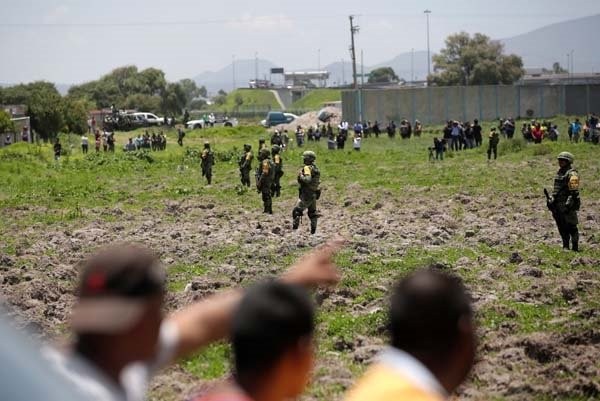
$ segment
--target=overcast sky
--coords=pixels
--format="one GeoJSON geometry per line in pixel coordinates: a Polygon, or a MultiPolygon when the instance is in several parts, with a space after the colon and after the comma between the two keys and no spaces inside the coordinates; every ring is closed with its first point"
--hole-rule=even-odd
{"type": "Polygon", "coordinates": [[[393,0],[294,0],[168,0],[0,0],[0,82],[13,83],[43,79],[59,83],[76,83],[96,79],[117,66],[134,64],[141,68],[156,67],[165,71],[169,80],[192,77],[206,70],[216,70],[231,63],[233,55],[237,59],[252,59],[256,51],[259,58],[270,60],[288,69],[317,66],[320,48],[321,66],[343,59],[349,60],[349,14],[354,14],[361,29],[357,39],[357,49],[363,48],[366,66],[379,63],[411,49],[426,49],[426,20],[423,11],[427,8],[431,10],[431,51],[440,49],[446,36],[457,31],[482,32],[494,38],[510,37],[552,23],[600,13],[600,0],[433,0],[415,1],[393,0]]]}

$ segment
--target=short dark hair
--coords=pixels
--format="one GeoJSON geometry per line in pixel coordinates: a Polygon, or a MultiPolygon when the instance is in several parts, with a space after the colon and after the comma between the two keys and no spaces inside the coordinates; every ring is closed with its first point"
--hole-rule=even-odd
{"type": "Polygon", "coordinates": [[[472,313],[470,299],[462,282],[458,277],[432,269],[422,269],[401,280],[394,288],[391,300],[390,315],[390,330],[392,346],[412,354],[443,356],[454,346],[459,334],[459,320],[463,317],[471,317],[472,313]]]}
{"type": "Polygon", "coordinates": [[[246,293],[233,317],[232,324],[232,344],[234,356],[235,375],[238,380],[247,380],[251,378],[259,378],[267,372],[289,347],[295,344],[301,339],[311,336],[314,330],[314,307],[308,294],[302,287],[286,284],[279,282],[272,281],[255,285],[246,293]]]}

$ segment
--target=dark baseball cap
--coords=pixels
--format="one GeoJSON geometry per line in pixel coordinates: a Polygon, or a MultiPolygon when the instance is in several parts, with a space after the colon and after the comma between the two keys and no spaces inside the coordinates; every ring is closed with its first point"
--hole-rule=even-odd
{"type": "Polygon", "coordinates": [[[149,302],[164,293],[165,285],[165,272],[157,257],[149,250],[140,246],[128,244],[106,248],[90,258],[85,264],[77,293],[79,298],[71,317],[71,325],[76,332],[83,333],[101,333],[105,334],[122,332],[128,329],[138,322],[149,302]]]}

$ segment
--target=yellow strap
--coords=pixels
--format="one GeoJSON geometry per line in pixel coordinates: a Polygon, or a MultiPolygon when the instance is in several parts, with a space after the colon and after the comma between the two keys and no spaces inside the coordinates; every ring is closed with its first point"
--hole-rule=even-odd
{"type": "Polygon", "coordinates": [[[266,160],[264,160],[262,164],[262,170],[263,174],[268,174],[270,170],[270,166],[268,161],[266,160]]]}
{"type": "Polygon", "coordinates": [[[571,190],[579,190],[580,180],[577,174],[576,173],[572,173],[569,179],[568,186],[570,191],[571,190]]]}

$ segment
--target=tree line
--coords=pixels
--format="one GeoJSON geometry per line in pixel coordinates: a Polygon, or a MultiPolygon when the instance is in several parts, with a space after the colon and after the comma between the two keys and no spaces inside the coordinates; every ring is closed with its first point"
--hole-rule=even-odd
{"type": "MultiPolygon", "coordinates": [[[[179,116],[185,107],[201,107],[204,103],[196,98],[207,96],[206,87],[198,87],[192,79],[185,79],[171,83],[166,81],[164,72],[155,68],[150,68],[139,71],[136,66],[124,66],[116,69],[97,80],[71,87],[66,96],[62,97],[53,83],[41,81],[4,88],[0,88],[0,104],[24,104],[27,108],[27,114],[31,120],[31,128],[44,140],[51,140],[60,132],[69,132],[81,134],[88,130],[87,122],[89,110],[112,107],[119,109],[134,109],[166,115],[179,116]]],[[[4,130],[10,129],[8,122],[4,130]]],[[[6,120],[4,115],[1,120],[6,120]]]]}

